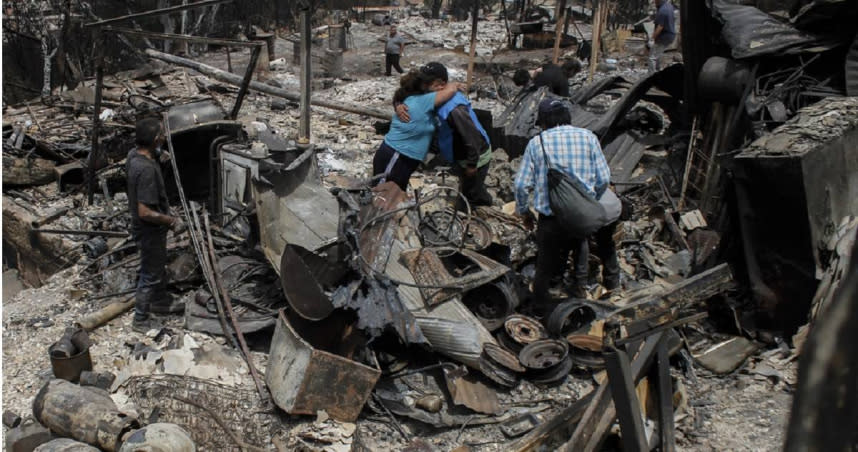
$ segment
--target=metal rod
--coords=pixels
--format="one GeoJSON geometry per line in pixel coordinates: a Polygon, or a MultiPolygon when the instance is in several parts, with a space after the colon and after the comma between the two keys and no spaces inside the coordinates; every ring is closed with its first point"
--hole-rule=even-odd
{"type": "Polygon", "coordinates": [[[77,235],[95,236],[114,237],[127,237],[129,233],[122,231],[112,231],[90,230],[52,229],[32,229],[32,232],[50,234],[77,235]]]}
{"type": "Polygon", "coordinates": [[[98,21],[84,24],[84,28],[91,27],[99,27],[114,23],[120,22],[133,19],[162,15],[185,10],[225,3],[231,2],[234,0],[205,0],[198,2],[185,5],[181,5],[164,8],[145,11],[98,21]]]}
{"type": "Polygon", "coordinates": [[[220,272],[217,266],[217,261],[214,249],[208,215],[204,213],[203,218],[208,244],[208,250],[212,265],[212,269],[215,283],[222,296],[223,303],[241,348],[240,349],[244,357],[261,398],[266,401],[270,398],[269,394],[261,380],[254,364],[249,350],[235,314],[233,310],[230,298],[227,290],[225,290],[220,272]]]}
{"type": "Polygon", "coordinates": [[[310,9],[306,7],[301,9],[300,13],[301,41],[300,68],[300,115],[298,137],[298,142],[304,144],[310,143],[310,118],[311,84],[312,79],[311,68],[311,34],[310,9]]]}
{"type": "Polygon", "coordinates": [[[261,49],[261,45],[251,49],[250,60],[247,67],[233,108],[231,113],[230,118],[234,120],[238,117],[239,112],[245,96],[248,90],[249,85],[255,71],[256,66],[261,49]]]}
{"type": "Polygon", "coordinates": [[[94,194],[96,189],[95,176],[95,167],[96,159],[99,149],[100,112],[102,100],[104,69],[104,46],[105,48],[104,35],[99,31],[96,41],[97,45],[96,68],[96,79],[95,94],[93,114],[93,122],[91,142],[91,147],[87,162],[87,195],[88,205],[92,205],[94,201],[94,194]]]}

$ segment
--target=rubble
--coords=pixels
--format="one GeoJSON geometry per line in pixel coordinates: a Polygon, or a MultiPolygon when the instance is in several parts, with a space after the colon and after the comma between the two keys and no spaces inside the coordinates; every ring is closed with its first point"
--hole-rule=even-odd
{"type": "MultiPolygon", "coordinates": [[[[113,29],[110,35],[225,45],[228,53],[214,50],[180,56],[154,49],[142,50],[152,61],[138,68],[4,108],[4,262],[33,287],[4,300],[4,408],[26,416],[31,410],[43,427],[9,414],[6,446],[42,443],[40,450],[83,450],[68,437],[105,450],[129,450],[145,442],[174,443],[177,450],[595,450],[609,444],[639,450],[657,443],[663,449],[779,448],[790,393],[798,382],[795,354],[810,326],[792,340],[776,337],[753,318],[769,300],[766,286],[797,298],[815,292],[813,319],[836,304],[839,284],[846,284],[855,111],[840,79],[820,79],[830,54],[847,42],[825,34],[807,11],[786,23],[763,9],[716,2],[698,16],[683,3],[682,56],[697,46],[694,22],[723,21],[719,54],[671,65],[658,73],[642,75],[645,37],[632,24],[641,13],[625,8],[607,21],[625,20],[622,31],[602,36],[613,73],[572,79],[572,96],[565,100],[577,126],[591,129],[600,139],[625,211],[616,238],[624,282],[617,291],[600,286],[598,257],[581,293],[567,293],[562,280],[551,290],[562,301],[547,315],[536,315],[529,289],[534,274],[535,236],[513,215],[511,186],[524,145],[535,133],[535,105],[549,93],[525,90],[515,94],[507,80],[514,69],[551,60],[551,50],[507,48],[530,24],[544,34],[526,33],[525,48],[564,35],[550,14],[522,12],[508,30],[499,10],[480,17],[471,99],[489,129],[494,150],[487,186],[497,202],[465,212],[451,210],[456,177],[431,161],[413,176],[407,193],[390,183],[370,189],[370,161],[390,117],[397,79],[380,76],[380,36],[386,28],[358,22],[313,29],[318,42],[343,41],[342,75],[318,74],[305,110],[312,123],[310,144],[297,135],[302,123],[298,56],[282,30],[257,33],[271,42],[266,46],[220,37],[160,36],[133,29],[113,29]],[[168,236],[170,290],[185,302],[184,317],[166,317],[166,327],[146,334],[131,333],[128,311],[132,307],[138,257],[128,234],[123,156],[133,146],[133,124],[139,114],[162,114],[172,157],[166,180],[175,215],[184,215],[189,230],[168,236]],[[798,63],[778,54],[770,65],[758,58],[776,53],[801,54],[798,63]],[[740,68],[729,81],[715,69],[740,68]],[[81,360],[65,373],[62,360],[81,360]]],[[[452,79],[464,80],[471,21],[437,20],[393,8],[399,28],[411,40],[402,64],[412,69],[429,60],[447,63],[452,79]]],[[[578,52],[593,39],[590,24],[574,24],[578,52]]],[[[593,13],[576,5],[569,10],[581,20],[593,13]]]]}

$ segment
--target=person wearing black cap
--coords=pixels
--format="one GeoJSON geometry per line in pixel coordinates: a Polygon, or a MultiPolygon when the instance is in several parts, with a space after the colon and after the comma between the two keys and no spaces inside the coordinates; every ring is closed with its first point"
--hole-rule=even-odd
{"type": "Polygon", "coordinates": [[[446,84],[446,70],[443,76],[427,71],[416,71],[412,70],[400,79],[400,86],[394,95],[412,110],[411,122],[401,121],[394,113],[391,123],[391,127],[375,155],[373,161],[373,174],[379,183],[393,181],[405,192],[411,175],[427,154],[436,128],[435,109],[450,99],[460,87],[458,83],[446,84]]]}
{"type": "MultiPolygon", "coordinates": [[[[539,104],[537,122],[543,131],[537,136],[532,138],[525,149],[515,181],[516,212],[530,228],[533,224],[533,219],[530,215],[530,205],[539,215],[536,232],[537,250],[536,274],[532,285],[536,306],[550,308],[548,292],[554,278],[562,276],[570,251],[574,251],[576,291],[586,285],[589,249],[587,240],[571,237],[557,218],[552,215],[549,199],[547,172],[549,167],[558,169],[579,180],[590,194],[599,200],[606,191],[610,181],[610,171],[597,138],[591,131],[571,126],[571,115],[564,103],[556,99],[546,98],[539,104]],[[533,196],[532,205],[530,201],[531,191],[533,196]]],[[[619,286],[619,265],[613,237],[617,222],[615,221],[595,232],[595,237],[603,267],[603,284],[609,291],[619,286]]]]}
{"type": "MultiPolygon", "coordinates": [[[[485,181],[492,155],[489,137],[476,116],[467,97],[459,91],[452,98],[436,109],[440,125],[438,131],[438,147],[444,160],[457,163],[454,173],[460,178],[459,190],[468,201],[471,207],[493,204],[492,197],[485,187],[485,181]]],[[[445,66],[436,62],[430,62],[423,66],[419,71],[448,80],[448,74],[445,66]]],[[[406,105],[401,104],[400,96],[394,96],[394,103],[398,118],[406,123],[409,119],[410,108],[406,105]]],[[[464,203],[460,200],[457,204],[457,208],[464,209],[464,203]]]]}

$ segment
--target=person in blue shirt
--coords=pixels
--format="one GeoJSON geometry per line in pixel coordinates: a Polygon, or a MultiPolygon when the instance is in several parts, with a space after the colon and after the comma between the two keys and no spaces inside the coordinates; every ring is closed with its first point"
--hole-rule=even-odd
{"type": "Polygon", "coordinates": [[[675,23],[675,11],[673,6],[669,0],[654,0],[657,8],[654,20],[655,28],[649,43],[650,50],[649,63],[649,72],[651,73],[660,69],[660,60],[666,50],[673,42],[676,36],[675,23]]]}
{"type": "MultiPolygon", "coordinates": [[[[532,138],[526,147],[514,182],[516,207],[516,213],[530,230],[533,226],[533,218],[530,213],[530,205],[539,215],[536,231],[537,254],[536,271],[533,284],[534,306],[537,310],[547,311],[554,307],[548,293],[553,279],[562,276],[570,251],[574,251],[575,283],[572,293],[578,295],[587,283],[589,250],[588,240],[575,238],[569,235],[560,221],[554,216],[550,206],[547,176],[549,165],[579,180],[591,195],[600,200],[610,184],[610,171],[597,137],[589,130],[571,126],[571,114],[562,102],[550,98],[542,100],[538,108],[537,124],[543,131],[537,136],[532,138]]],[[[614,222],[596,231],[595,236],[598,254],[603,264],[603,285],[611,291],[619,286],[619,265],[613,236],[618,223],[614,222]]]]}
{"type": "Polygon", "coordinates": [[[380,183],[393,180],[404,192],[412,174],[427,155],[436,128],[435,109],[451,99],[460,87],[459,83],[448,83],[442,78],[422,69],[416,71],[412,70],[401,78],[400,85],[395,96],[403,99],[403,103],[408,106],[411,113],[410,121],[402,121],[394,113],[390,129],[376,153],[373,160],[373,176],[380,183]]]}
{"type": "MultiPolygon", "coordinates": [[[[437,142],[439,151],[443,159],[455,164],[453,172],[459,177],[459,190],[471,207],[492,205],[493,201],[491,194],[485,189],[485,180],[488,174],[492,153],[489,137],[479,121],[467,97],[463,94],[458,92],[435,110],[439,120],[437,142]]],[[[433,77],[448,81],[448,73],[446,67],[436,62],[426,63],[420,71],[432,72],[433,77]]],[[[395,109],[399,120],[407,122],[410,118],[410,109],[407,103],[403,104],[400,96],[394,96],[395,109]]],[[[462,199],[458,199],[456,208],[464,211],[465,204],[462,199]]]]}

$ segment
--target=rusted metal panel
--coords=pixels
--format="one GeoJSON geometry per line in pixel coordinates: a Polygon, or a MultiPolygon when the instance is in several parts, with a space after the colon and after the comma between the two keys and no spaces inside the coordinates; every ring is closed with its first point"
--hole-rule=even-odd
{"type": "Polygon", "coordinates": [[[367,366],[338,355],[317,349],[301,337],[292,326],[281,309],[272,340],[266,377],[275,404],[290,414],[315,414],[320,410],[324,410],[334,419],[345,422],[352,422],[356,420],[381,374],[380,370],[367,366]]]}

